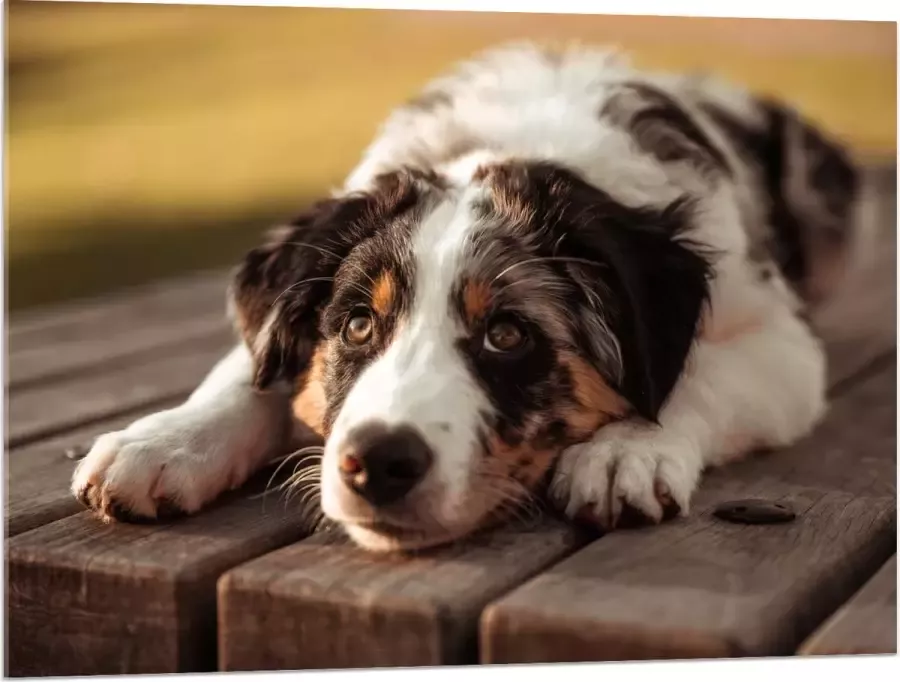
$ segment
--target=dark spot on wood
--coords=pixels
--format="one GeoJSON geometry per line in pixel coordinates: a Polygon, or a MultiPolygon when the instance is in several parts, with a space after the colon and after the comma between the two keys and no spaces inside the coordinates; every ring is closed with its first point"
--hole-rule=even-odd
{"type": "Polygon", "coordinates": [[[779,524],[792,521],[796,518],[796,514],[788,504],[783,502],[773,502],[761,499],[745,499],[719,504],[713,512],[717,518],[734,523],[757,525],[779,524]]]}
{"type": "Polygon", "coordinates": [[[83,459],[90,452],[91,446],[84,444],[78,444],[69,447],[64,451],[64,455],[67,459],[74,460],[83,459]]]}

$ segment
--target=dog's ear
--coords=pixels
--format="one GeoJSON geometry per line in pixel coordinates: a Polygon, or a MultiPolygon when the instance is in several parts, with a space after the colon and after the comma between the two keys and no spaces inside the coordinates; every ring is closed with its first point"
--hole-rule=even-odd
{"type": "Polygon", "coordinates": [[[319,202],[289,224],[272,231],[266,243],[250,251],[234,273],[230,289],[230,305],[234,322],[244,341],[251,350],[255,363],[254,386],[261,390],[280,380],[292,381],[304,373],[321,338],[320,315],[331,298],[334,277],[340,265],[354,247],[366,240],[400,214],[414,206],[422,186],[413,175],[405,171],[382,175],[376,178],[370,190],[319,202]]]}
{"type": "Polygon", "coordinates": [[[542,221],[555,227],[555,254],[567,259],[565,267],[581,294],[578,320],[584,350],[639,415],[653,422],[681,375],[696,336],[703,311],[709,297],[709,281],[712,273],[711,254],[684,238],[684,231],[691,221],[692,204],[687,201],[677,201],[664,210],[630,208],[616,202],[609,195],[570,174],[552,170],[543,183],[551,191],[544,201],[563,210],[556,216],[543,215],[542,221]],[[615,348],[614,367],[610,367],[610,348],[615,348]]]}
{"type": "Polygon", "coordinates": [[[351,246],[347,232],[352,232],[366,208],[366,197],[352,197],[343,199],[330,199],[317,203],[289,224],[269,231],[265,243],[249,252],[233,274],[230,290],[230,302],[233,320],[244,341],[250,349],[255,362],[254,387],[264,389],[279,380],[291,380],[304,371],[310,360],[319,337],[318,326],[319,311],[330,297],[332,277],[351,246]]]}

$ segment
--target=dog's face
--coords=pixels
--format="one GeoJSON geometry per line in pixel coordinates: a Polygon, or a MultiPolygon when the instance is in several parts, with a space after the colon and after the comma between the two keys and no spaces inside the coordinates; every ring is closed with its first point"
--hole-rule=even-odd
{"type": "Polygon", "coordinates": [[[369,192],[323,202],[248,256],[236,275],[233,293],[237,322],[256,360],[256,385],[261,389],[283,379],[295,385],[295,414],[326,437],[321,480],[322,507],[360,544],[371,549],[417,548],[442,543],[470,533],[538,490],[563,447],[587,439],[604,424],[633,412],[653,420],[682,370],[707,295],[708,263],[679,238],[692,219],[691,204],[683,201],[660,210],[627,208],[563,168],[547,164],[506,163],[480,168],[465,184],[453,184],[445,178],[404,171],[379,177],[369,192]]]}

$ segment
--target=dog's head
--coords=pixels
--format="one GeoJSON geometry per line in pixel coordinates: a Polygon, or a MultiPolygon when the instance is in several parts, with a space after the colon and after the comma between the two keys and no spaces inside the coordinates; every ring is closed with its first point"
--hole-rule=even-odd
{"type": "Polygon", "coordinates": [[[326,437],[321,484],[323,510],[363,546],[373,549],[414,548],[437,544],[465,535],[537,490],[563,447],[586,440],[602,425],[632,412],[653,421],[682,371],[708,291],[709,263],[684,242],[683,231],[692,221],[692,204],[680,201],[663,208],[628,208],[563,167],[541,163],[504,163],[480,167],[462,186],[433,175],[404,170],[379,177],[368,192],[326,200],[247,256],[232,285],[237,323],[255,358],[257,388],[288,380],[296,387],[295,414],[326,437]]]}

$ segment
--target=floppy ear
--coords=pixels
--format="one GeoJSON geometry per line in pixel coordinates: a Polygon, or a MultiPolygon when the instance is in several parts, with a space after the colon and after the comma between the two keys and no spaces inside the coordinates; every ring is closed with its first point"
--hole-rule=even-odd
{"type": "Polygon", "coordinates": [[[249,252],[233,276],[230,298],[235,324],[254,357],[255,365],[254,386],[261,390],[280,380],[293,381],[307,370],[316,347],[321,339],[320,324],[321,312],[331,298],[333,277],[350,251],[399,216],[413,208],[426,188],[434,186],[435,178],[406,168],[376,176],[369,191],[321,201],[288,225],[273,231],[265,244],[249,252]]]}
{"type": "Polygon", "coordinates": [[[325,200],[318,203],[289,224],[271,231],[266,242],[248,253],[233,275],[230,291],[231,306],[235,325],[251,352],[255,363],[254,386],[264,390],[277,380],[292,380],[307,368],[319,337],[318,324],[320,310],[330,297],[332,277],[352,246],[351,233],[359,232],[358,224],[368,205],[367,196],[325,200]]]}
{"type": "Polygon", "coordinates": [[[570,275],[582,292],[582,337],[589,339],[585,346],[597,366],[609,372],[608,344],[597,343],[598,332],[611,333],[617,345],[620,365],[613,379],[619,392],[643,418],[654,421],[682,373],[697,332],[703,309],[708,300],[712,269],[708,253],[682,236],[691,218],[692,205],[686,201],[676,202],[665,210],[635,209],[621,205],[601,190],[575,178],[563,203],[570,218],[562,216],[558,228],[562,235],[557,244],[557,253],[578,259],[565,265],[570,275]],[[602,318],[602,325],[592,323],[602,318]]]}

